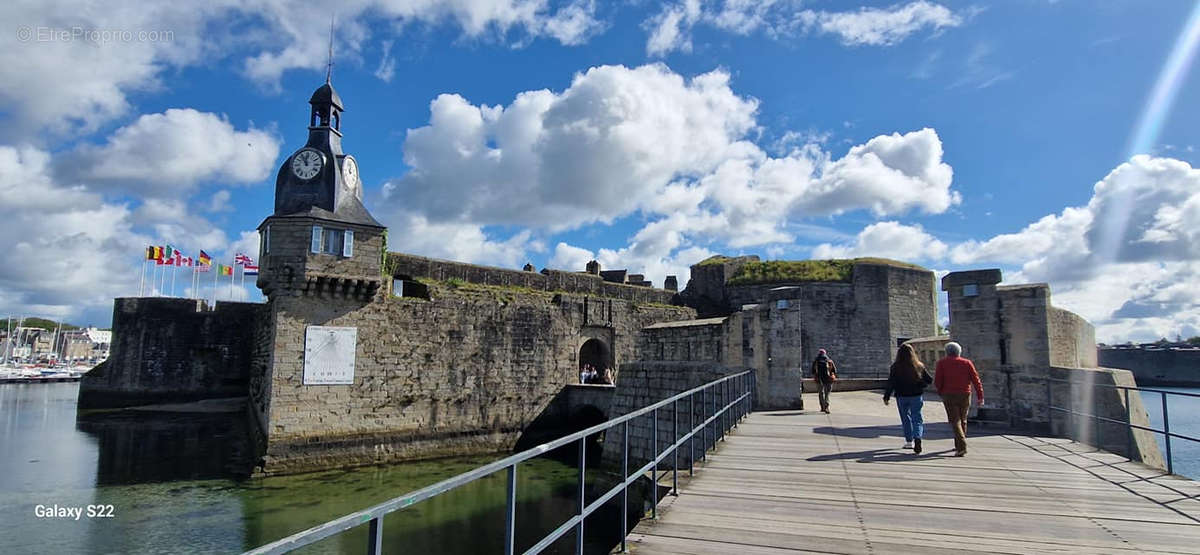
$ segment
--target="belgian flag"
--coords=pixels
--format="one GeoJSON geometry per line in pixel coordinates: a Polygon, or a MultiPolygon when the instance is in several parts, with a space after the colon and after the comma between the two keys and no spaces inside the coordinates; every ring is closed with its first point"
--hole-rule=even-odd
{"type": "Polygon", "coordinates": [[[148,246],[146,252],[146,260],[161,260],[163,257],[163,248],[158,246],[148,246]]]}

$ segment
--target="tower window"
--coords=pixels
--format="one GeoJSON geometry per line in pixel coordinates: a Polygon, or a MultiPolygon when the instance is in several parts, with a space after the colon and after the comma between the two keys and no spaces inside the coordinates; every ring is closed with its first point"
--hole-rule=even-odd
{"type": "Polygon", "coordinates": [[[353,257],[354,234],[353,230],[343,230],[323,228],[319,226],[313,226],[312,231],[311,252],[317,254],[326,254],[339,255],[345,257],[353,257]]]}
{"type": "Polygon", "coordinates": [[[974,296],[978,296],[979,294],[978,284],[968,284],[963,286],[962,291],[962,296],[967,297],[974,296]]]}

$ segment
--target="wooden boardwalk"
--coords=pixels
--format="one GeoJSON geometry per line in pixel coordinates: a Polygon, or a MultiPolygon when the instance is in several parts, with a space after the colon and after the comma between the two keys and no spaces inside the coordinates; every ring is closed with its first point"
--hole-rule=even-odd
{"type": "Polygon", "coordinates": [[[884,407],[879,392],[834,393],[831,416],[814,411],[761,412],[750,415],[687,481],[681,478],[680,495],[662,500],[657,520],[644,519],[630,534],[629,550],[639,554],[674,553],[753,555],[787,553],[1015,553],[1200,553],[1200,484],[1066,440],[1013,435],[976,428],[969,430],[969,454],[963,458],[952,457],[952,440],[940,402],[926,400],[924,413],[928,424],[924,454],[917,456],[901,448],[903,441],[894,404],[884,407]]]}

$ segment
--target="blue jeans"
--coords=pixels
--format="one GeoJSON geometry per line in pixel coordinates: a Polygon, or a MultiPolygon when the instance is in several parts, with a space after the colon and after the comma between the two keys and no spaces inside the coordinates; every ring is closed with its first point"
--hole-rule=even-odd
{"type": "Polygon", "coordinates": [[[923,399],[921,395],[908,397],[900,396],[896,397],[897,404],[904,435],[906,442],[910,442],[915,439],[919,439],[923,438],[923,417],[922,415],[923,399]]]}

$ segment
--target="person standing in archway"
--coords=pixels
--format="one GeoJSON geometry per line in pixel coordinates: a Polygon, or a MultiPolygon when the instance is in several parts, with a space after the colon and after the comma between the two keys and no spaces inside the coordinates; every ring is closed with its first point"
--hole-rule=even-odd
{"type": "Polygon", "coordinates": [[[825,349],[819,349],[818,354],[811,366],[811,370],[818,387],[818,397],[822,413],[830,413],[829,406],[829,394],[832,388],[833,382],[837,380],[835,363],[827,354],[825,349]]]}

